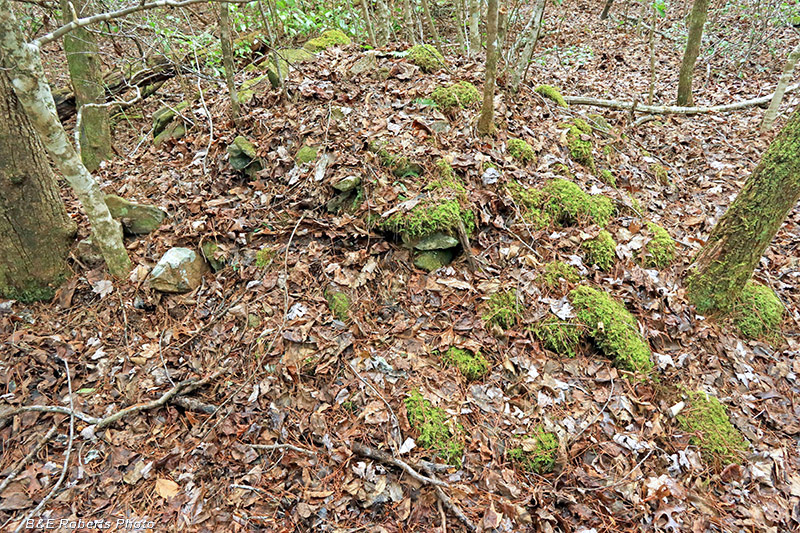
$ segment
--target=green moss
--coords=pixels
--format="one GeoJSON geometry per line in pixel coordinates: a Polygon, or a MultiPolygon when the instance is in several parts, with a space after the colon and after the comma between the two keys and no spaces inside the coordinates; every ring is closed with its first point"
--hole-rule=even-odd
{"type": "Polygon", "coordinates": [[[544,195],[541,190],[533,188],[527,188],[523,186],[516,181],[511,181],[505,186],[512,199],[519,207],[522,217],[525,222],[530,224],[536,229],[542,229],[548,226],[552,222],[552,218],[542,207],[544,200],[544,195]]]}
{"type": "Polygon", "coordinates": [[[428,400],[424,399],[419,391],[415,390],[406,397],[405,402],[408,419],[412,427],[418,431],[419,435],[415,442],[421,447],[434,450],[448,464],[460,466],[463,454],[463,445],[456,437],[453,432],[459,430],[460,426],[456,423],[451,431],[446,413],[441,409],[432,406],[428,400]]]}
{"type": "Polygon", "coordinates": [[[560,355],[565,355],[568,357],[575,357],[583,332],[583,326],[562,320],[551,315],[532,326],[531,330],[535,338],[539,340],[545,348],[554,352],[560,355]]]}
{"type": "Polygon", "coordinates": [[[28,303],[40,301],[50,301],[55,296],[56,288],[67,276],[63,276],[51,286],[43,285],[38,285],[34,282],[29,283],[23,287],[14,287],[4,284],[0,286],[0,296],[6,299],[15,300],[24,303],[28,303]]]}
{"type": "Polygon", "coordinates": [[[269,247],[264,247],[256,251],[255,266],[261,269],[269,267],[273,261],[276,254],[275,250],[269,247]]]}
{"type": "Polygon", "coordinates": [[[237,94],[238,102],[244,104],[248,103],[254,98],[256,87],[267,79],[269,75],[263,75],[243,82],[237,94]]]}
{"type": "Polygon", "coordinates": [[[576,268],[562,261],[554,261],[545,265],[544,271],[537,279],[541,286],[550,291],[556,291],[560,286],[560,279],[564,279],[569,283],[576,283],[581,278],[576,268]]]}
{"type": "Polygon", "coordinates": [[[351,301],[349,297],[346,293],[338,291],[326,291],[325,295],[326,301],[327,299],[329,309],[336,319],[345,322],[349,319],[350,313],[351,301]]]}
{"type": "Polygon", "coordinates": [[[536,93],[555,102],[558,106],[566,108],[568,105],[561,94],[559,90],[552,86],[548,85],[540,85],[534,89],[536,93]]]}
{"type": "Polygon", "coordinates": [[[314,161],[317,157],[318,152],[316,147],[306,145],[300,148],[295,157],[298,164],[303,164],[314,161]]]}
{"type": "Polygon", "coordinates": [[[407,55],[408,60],[419,67],[424,72],[433,72],[445,65],[444,58],[440,52],[432,45],[421,44],[414,46],[408,50],[407,55]]]}
{"type": "Polygon", "coordinates": [[[475,214],[470,210],[463,208],[457,200],[436,201],[431,199],[420,201],[410,212],[397,212],[378,224],[380,228],[413,239],[427,236],[438,231],[448,233],[458,226],[460,220],[462,222],[469,236],[475,229],[475,214]]]}
{"type": "Polygon", "coordinates": [[[467,380],[472,381],[480,379],[489,371],[490,365],[488,361],[480,352],[474,353],[471,351],[455,347],[451,347],[440,355],[444,364],[456,366],[461,373],[467,380]]]}
{"type": "Polygon", "coordinates": [[[349,37],[345,33],[340,30],[327,30],[320,35],[320,36],[310,40],[304,45],[304,48],[312,52],[318,52],[337,45],[349,45],[351,41],[349,37]]]}
{"type": "Polygon", "coordinates": [[[467,192],[466,188],[460,179],[455,173],[449,162],[445,158],[441,158],[436,161],[437,173],[438,177],[430,182],[425,186],[425,190],[433,191],[443,189],[449,190],[457,193],[461,198],[466,197],[467,192]]]}
{"type": "Polygon", "coordinates": [[[257,148],[253,143],[243,136],[237,136],[234,140],[232,144],[227,147],[227,152],[229,155],[229,162],[234,169],[242,172],[253,178],[262,168],[261,160],[257,156],[257,148]]]}
{"type": "Polygon", "coordinates": [[[512,138],[507,141],[507,150],[509,155],[515,160],[524,163],[532,162],[536,160],[536,155],[532,147],[525,141],[521,139],[512,138]]]}
{"type": "Polygon", "coordinates": [[[734,323],[743,335],[750,338],[764,338],[769,339],[776,336],[779,331],[785,309],[782,303],[772,290],[768,287],[753,281],[748,281],[733,307],[732,314],[734,323]]]}
{"type": "Polygon", "coordinates": [[[611,127],[608,122],[603,115],[599,114],[592,113],[587,115],[587,119],[589,119],[593,124],[601,129],[606,131],[610,131],[611,127]]]}
{"type": "Polygon", "coordinates": [[[599,176],[602,181],[606,184],[612,187],[616,188],[617,184],[616,183],[616,179],[612,171],[608,169],[601,169],[599,172],[599,176]]]}
{"type": "Polygon", "coordinates": [[[643,246],[643,265],[647,268],[663,268],[669,265],[674,259],[676,250],[676,246],[675,242],[664,228],[652,222],[648,221],[645,223],[654,236],[643,246]]]}
{"type": "Polygon", "coordinates": [[[444,111],[449,111],[461,107],[461,108],[472,107],[481,100],[481,95],[477,88],[471,83],[466,81],[462,81],[446,87],[439,87],[434,90],[431,95],[431,99],[444,111]]]}
{"type": "Polygon", "coordinates": [[[187,101],[183,101],[172,107],[165,106],[153,113],[153,136],[154,138],[158,137],[175,118],[183,111],[189,107],[189,103],[187,101]]]}
{"type": "Polygon", "coordinates": [[[213,241],[206,240],[202,243],[201,248],[202,254],[211,267],[214,272],[221,270],[226,265],[226,259],[223,254],[219,252],[219,246],[213,241]]]}
{"type": "Polygon", "coordinates": [[[704,458],[718,464],[739,463],[742,455],[748,448],[748,443],[742,435],[731,423],[724,406],[720,403],[718,399],[703,392],[693,392],[689,394],[687,409],[677,416],[678,424],[682,430],[692,434],[691,442],[702,450],[704,458]]]}
{"type": "Polygon", "coordinates": [[[582,247],[585,251],[585,260],[588,264],[597,266],[602,270],[607,271],[612,267],[616,259],[616,243],[610,233],[605,230],[601,230],[596,237],[583,243],[582,247]]]}
{"type": "Polygon", "coordinates": [[[495,324],[504,329],[508,329],[514,326],[519,318],[522,316],[522,307],[517,299],[516,290],[510,289],[492,294],[488,299],[486,312],[481,318],[489,324],[495,324]]]}
{"type": "Polygon", "coordinates": [[[581,119],[574,119],[573,123],[569,127],[567,134],[567,144],[571,158],[580,164],[589,168],[592,172],[596,172],[596,167],[593,156],[593,144],[591,140],[583,137],[591,135],[592,129],[586,122],[581,119]]]}
{"type": "Polygon", "coordinates": [[[604,292],[585,286],[581,286],[570,292],[569,297],[576,312],[578,320],[586,326],[586,331],[598,347],[607,357],[612,358],[619,367],[631,371],[648,373],[652,368],[651,351],[647,342],[640,336],[637,322],[624,305],[604,292]]]}
{"type": "Polygon", "coordinates": [[[545,474],[551,472],[554,468],[556,464],[558,445],[558,440],[555,434],[546,431],[539,425],[531,434],[522,440],[521,446],[513,448],[508,451],[509,458],[513,461],[520,464],[526,471],[541,474],[545,474]]]}
{"type": "Polygon", "coordinates": [[[667,169],[662,165],[658,163],[652,163],[649,168],[651,172],[657,180],[661,185],[665,186],[669,184],[669,177],[667,169]]]}
{"type": "Polygon", "coordinates": [[[601,227],[605,227],[610,221],[615,212],[614,204],[609,198],[601,195],[592,196],[581,189],[578,185],[571,181],[559,178],[549,181],[543,189],[546,199],[543,205],[545,211],[558,223],[568,225],[580,222],[587,223],[594,223],[601,227]]]}

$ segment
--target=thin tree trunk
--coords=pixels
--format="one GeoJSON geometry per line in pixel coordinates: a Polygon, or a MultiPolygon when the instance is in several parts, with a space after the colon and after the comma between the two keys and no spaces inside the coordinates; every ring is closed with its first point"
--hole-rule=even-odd
{"type": "Polygon", "coordinates": [[[424,16],[429,29],[430,35],[434,42],[440,43],[441,39],[437,30],[430,11],[429,4],[428,0],[421,0],[424,16]]]}
{"type": "Polygon", "coordinates": [[[699,54],[702,37],[703,29],[708,13],[709,0],[694,0],[692,11],[690,17],[690,23],[688,39],[680,69],[677,101],[677,105],[682,106],[692,105],[693,101],[692,92],[692,84],[693,72],[696,61],[699,54]]]}
{"type": "Polygon", "coordinates": [[[464,25],[465,15],[464,4],[464,0],[455,0],[456,8],[456,23],[457,40],[460,50],[463,52],[467,50],[467,46],[465,38],[464,25]]]}
{"type": "Polygon", "coordinates": [[[220,30],[220,40],[225,78],[231,105],[231,113],[234,123],[238,126],[241,113],[239,101],[234,79],[234,69],[233,54],[231,48],[231,36],[228,12],[229,8],[227,3],[221,2],[219,8],[220,30]]]}
{"type": "Polygon", "coordinates": [[[42,67],[38,46],[23,43],[19,34],[19,26],[9,6],[9,0],[0,0],[0,49],[4,58],[4,66],[10,74],[15,94],[52,159],[75,192],[91,222],[93,240],[101,251],[111,274],[117,277],[126,277],[130,271],[131,263],[123,243],[121,225],[111,217],[104,200],[104,195],[98,184],[83,164],[57,117],[55,105],[42,67]]]}
{"type": "Polygon", "coordinates": [[[68,216],[44,149],[29,120],[14,94],[8,75],[0,70],[0,114],[3,118],[3,126],[0,130],[0,297],[24,301],[51,299],[55,289],[69,274],[67,259],[70,243],[75,232],[75,225],[68,216]]]}
{"type": "Polygon", "coordinates": [[[514,63],[511,80],[510,87],[513,92],[518,91],[521,82],[530,62],[537,42],[540,34],[546,2],[546,0],[536,0],[532,17],[524,29],[520,38],[512,47],[509,54],[514,63]],[[517,53],[521,45],[523,47],[521,53],[517,53]]]}
{"type": "Polygon", "coordinates": [[[376,39],[379,46],[384,46],[391,38],[392,31],[391,28],[391,17],[387,6],[384,0],[376,0],[376,8],[377,30],[376,39]]]}
{"type": "Polygon", "coordinates": [[[470,53],[473,55],[478,53],[481,48],[481,43],[479,30],[480,12],[480,0],[469,0],[469,33],[470,53]]]}
{"type": "Polygon", "coordinates": [[[483,103],[480,117],[478,122],[477,129],[478,133],[484,135],[490,134],[494,128],[494,100],[496,76],[497,58],[498,0],[488,0],[487,23],[487,49],[485,73],[485,82],[483,96],[483,103]]]}
{"type": "Polygon", "coordinates": [[[655,83],[656,85],[655,52],[655,42],[657,18],[657,11],[654,7],[652,10],[652,20],[649,38],[649,49],[650,71],[650,80],[647,105],[653,106],[655,83]]]}
{"type": "Polygon", "coordinates": [[[406,34],[406,38],[413,44],[417,43],[414,18],[414,14],[412,8],[411,0],[403,0],[403,9],[404,29],[406,34]]]}
{"type": "Polygon", "coordinates": [[[761,126],[761,131],[767,131],[771,129],[777,116],[780,105],[787,87],[793,76],[795,67],[800,57],[800,45],[797,45],[790,53],[772,99],[769,107],[764,115],[761,126]]]}
{"type": "Polygon", "coordinates": [[[361,0],[361,5],[364,17],[365,24],[367,28],[370,43],[373,48],[377,48],[377,43],[373,25],[372,23],[368,1],[369,0],[361,0]]]}
{"type": "MultiPolygon", "coordinates": [[[[94,35],[85,28],[78,28],[63,37],[63,44],[75,97],[76,108],[89,104],[105,104],[105,92],[97,44],[94,35]]],[[[80,153],[83,163],[92,172],[98,168],[101,161],[112,158],[113,154],[108,107],[92,107],[83,109],[80,133],[80,153]]],[[[84,11],[86,4],[85,0],[61,0],[61,5],[64,23],[68,23],[78,16],[88,16],[84,11]]]]}
{"type": "Polygon", "coordinates": [[[600,20],[605,20],[607,19],[614,0],[606,0],[606,2],[600,16],[600,20]]]}
{"type": "Polygon", "coordinates": [[[773,238],[800,197],[800,111],[795,111],[794,115],[768,148],[759,164],[746,182],[741,192],[713,229],[705,246],[697,257],[687,279],[688,294],[700,314],[715,310],[726,311],[733,305],[773,238]]]}

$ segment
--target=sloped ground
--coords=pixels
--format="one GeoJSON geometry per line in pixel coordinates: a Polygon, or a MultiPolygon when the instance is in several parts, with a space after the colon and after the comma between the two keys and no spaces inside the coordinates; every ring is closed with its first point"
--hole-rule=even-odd
{"type": "MultiPolygon", "coordinates": [[[[102,171],[107,191],[157,203],[171,215],[160,231],[128,242],[138,270],[105,295],[103,270],[75,261],[76,274],[52,304],[3,306],[2,310],[4,402],[14,407],[33,404],[70,406],[64,360],[68,362],[75,410],[98,417],[157,398],[183,379],[214,376],[188,397],[201,401],[138,412],[93,434],[77,419],[68,480],[48,507],[55,518],[148,517],[161,529],[200,531],[416,531],[443,527],[461,531],[464,523],[438,503],[437,491],[394,466],[352,452],[353,442],[398,454],[419,470],[420,459],[444,461],[420,445],[419,431],[411,427],[406,399],[415,389],[448,415],[447,429],[464,445],[463,462],[436,476],[450,485],[443,490],[472,523],[486,531],[791,531],[800,524],[800,479],[797,450],[798,294],[797,246],[800,241],[800,211],[793,211],[755,275],[774,289],[788,308],[781,341],[771,344],[739,338],[730,324],[697,317],[685,299],[679,276],[755,164],[772,135],[758,136],[759,109],[717,117],[666,118],[626,131],[627,113],[601,110],[616,134],[592,134],[596,164],[614,172],[619,189],[606,185],[569,157],[562,123],[595,110],[558,107],[526,87],[517,95],[498,96],[498,135],[491,141],[474,136],[475,108],[442,115],[425,101],[435,87],[463,79],[481,86],[482,61],[448,57],[451,70],[425,74],[387,49],[378,54],[377,69],[351,78],[347,72],[363,55],[354,46],[331,49],[291,73],[289,105],[264,86],[249,107],[244,129],[267,163],[258,180],[249,183],[229,167],[225,150],[236,134],[228,120],[224,91],[208,88],[205,103],[213,118],[214,141],[209,145],[207,120],[194,105],[197,122],[184,139],[159,151],[131,142],[128,158],[115,160],[102,171]],[[577,264],[582,280],[623,301],[654,351],[655,369],[648,380],[630,376],[585,340],[574,359],[544,349],[529,330],[543,316],[566,309],[562,296],[573,283],[548,292],[539,280],[545,265],[556,258],[577,264]],[[450,265],[430,275],[413,267],[410,252],[375,225],[380,215],[425,192],[440,157],[449,161],[464,184],[478,223],[470,247],[481,268],[470,273],[463,253],[450,265]],[[614,265],[605,272],[584,264],[581,243],[600,229],[587,223],[536,229],[504,186],[513,180],[533,189],[563,173],[562,164],[585,190],[610,196],[618,209],[607,229],[620,244],[614,265]],[[714,392],[751,445],[741,464],[721,465],[704,457],[669,412],[686,391],[714,392]],[[206,240],[216,242],[228,265],[187,296],[163,296],[146,288],[146,271],[172,246],[196,247],[206,240]],[[647,232],[641,215],[665,227],[678,243],[677,260],[661,270],[641,268],[630,245],[647,232]],[[532,473],[510,459],[508,451],[540,426],[556,434],[558,442],[554,472],[532,473]],[[335,182],[351,174],[362,177],[365,201],[353,214],[329,214],[325,208],[335,182]],[[489,295],[514,287],[524,313],[508,330],[484,323],[489,295]],[[453,346],[482,352],[490,364],[487,374],[471,383],[436,354],[453,346]],[[395,178],[367,146],[380,139],[425,168],[423,177],[395,178]],[[318,146],[333,158],[320,181],[313,166],[296,167],[293,156],[304,143],[318,146]],[[507,155],[510,137],[525,138],[537,152],[538,162],[522,166],[507,155]],[[348,321],[335,320],[325,298],[334,289],[351,298],[348,321]],[[486,163],[494,163],[502,177],[496,184],[483,185],[486,163]],[[652,164],[666,166],[670,183],[658,182],[652,164]],[[257,451],[249,443],[295,445],[257,451]]],[[[583,65],[560,64],[552,53],[530,68],[529,80],[559,86],[564,93],[629,98],[647,91],[647,40],[628,29],[608,29],[581,6],[567,5],[561,32],[544,37],[539,48],[578,46],[595,50],[583,65]]],[[[26,413],[2,423],[4,472],[14,467],[58,419],[58,436],[2,494],[0,506],[6,530],[45,496],[61,471],[69,424],[60,414],[26,413]]],[[[769,92],[781,62],[764,57],[736,84],[721,75],[696,94],[698,103],[722,103],[769,92]]],[[[659,42],[659,96],[670,101],[680,55],[677,44],[659,42]]],[[[133,126],[147,132],[147,120],[118,127],[118,140],[133,126]]]]}

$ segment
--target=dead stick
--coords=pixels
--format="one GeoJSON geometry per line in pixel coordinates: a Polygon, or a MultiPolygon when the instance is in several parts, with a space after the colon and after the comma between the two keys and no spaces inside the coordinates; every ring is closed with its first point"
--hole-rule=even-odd
{"type": "Polygon", "coordinates": [[[415,471],[409,464],[386,453],[366,445],[354,441],[351,445],[351,450],[358,455],[373,459],[393,465],[403,470],[413,478],[425,484],[429,484],[439,487],[450,487],[447,483],[434,478],[425,476],[415,471]]]}

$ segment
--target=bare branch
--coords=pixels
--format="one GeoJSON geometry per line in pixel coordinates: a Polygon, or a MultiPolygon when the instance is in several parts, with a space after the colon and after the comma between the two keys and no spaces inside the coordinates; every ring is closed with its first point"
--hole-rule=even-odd
{"type": "Polygon", "coordinates": [[[422,483],[432,485],[439,487],[449,487],[449,484],[440,480],[420,474],[416,471],[407,463],[386,453],[366,445],[354,441],[351,445],[351,450],[356,454],[396,466],[406,472],[413,478],[422,483]]]}

